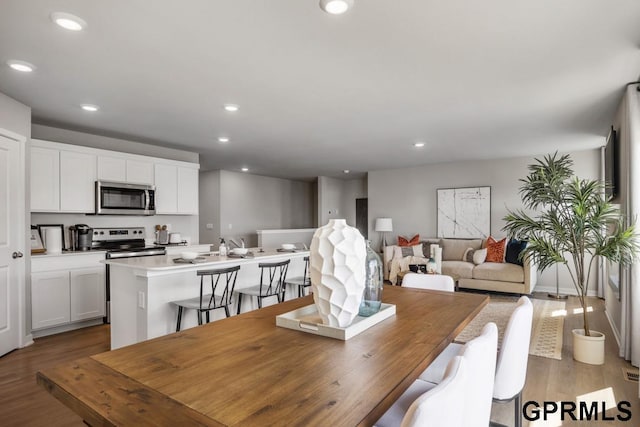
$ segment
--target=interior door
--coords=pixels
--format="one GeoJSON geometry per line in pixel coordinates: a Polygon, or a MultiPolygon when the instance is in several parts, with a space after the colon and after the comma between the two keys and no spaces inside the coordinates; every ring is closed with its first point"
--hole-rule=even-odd
{"type": "Polygon", "coordinates": [[[356,227],[364,237],[366,239],[368,239],[368,198],[357,198],[356,201],[356,227]]]}
{"type": "Polygon", "coordinates": [[[24,209],[24,179],[20,177],[20,173],[23,169],[20,165],[20,142],[6,137],[0,131],[0,356],[20,346],[20,301],[19,292],[25,288],[21,285],[24,280],[24,265],[23,249],[24,241],[20,237],[25,228],[23,215],[24,209]]]}

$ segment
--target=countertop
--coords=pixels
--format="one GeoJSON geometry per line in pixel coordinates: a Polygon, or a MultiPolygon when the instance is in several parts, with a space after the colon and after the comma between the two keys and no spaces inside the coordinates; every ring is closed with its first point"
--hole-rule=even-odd
{"type": "Polygon", "coordinates": [[[168,271],[186,270],[195,268],[200,269],[204,267],[221,267],[228,264],[233,264],[255,262],[267,262],[272,259],[287,257],[300,257],[309,255],[309,251],[305,251],[281,252],[275,249],[266,249],[260,253],[258,248],[250,248],[250,250],[255,256],[251,258],[244,258],[225,256],[220,256],[213,254],[203,257],[205,261],[196,263],[175,263],[174,259],[179,257],[179,254],[175,255],[112,259],[100,261],[110,265],[127,268],[150,271],[168,271]]]}
{"type": "MultiPolygon", "coordinates": [[[[104,254],[108,251],[105,249],[92,249],[87,251],[70,251],[68,250],[58,254],[44,253],[39,253],[31,254],[32,258],[66,257],[67,256],[89,255],[96,254],[104,254]]],[[[167,250],[172,252],[179,251],[188,251],[194,248],[211,247],[211,244],[194,244],[184,245],[173,244],[169,245],[156,245],[163,247],[167,250]]]]}

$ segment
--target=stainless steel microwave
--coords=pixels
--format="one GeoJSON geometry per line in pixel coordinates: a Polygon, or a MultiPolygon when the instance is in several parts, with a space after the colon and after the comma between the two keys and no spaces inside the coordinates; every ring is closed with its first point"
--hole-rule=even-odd
{"type": "Polygon", "coordinates": [[[155,215],[155,186],[149,185],[131,184],[118,182],[96,181],[95,190],[95,214],[100,215],[155,215]]]}

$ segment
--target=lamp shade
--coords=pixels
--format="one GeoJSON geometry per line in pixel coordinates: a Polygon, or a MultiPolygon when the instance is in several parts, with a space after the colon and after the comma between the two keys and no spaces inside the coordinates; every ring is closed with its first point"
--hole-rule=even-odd
{"type": "Polygon", "coordinates": [[[375,224],[375,231],[380,232],[391,232],[392,230],[392,219],[390,218],[377,218],[375,224]]]}

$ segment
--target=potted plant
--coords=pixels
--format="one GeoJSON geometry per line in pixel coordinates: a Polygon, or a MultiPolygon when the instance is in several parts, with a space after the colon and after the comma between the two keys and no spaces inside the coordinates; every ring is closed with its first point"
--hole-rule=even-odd
{"type": "Polygon", "coordinates": [[[573,175],[573,162],[568,155],[547,155],[528,167],[529,175],[521,181],[520,193],[525,209],[534,213],[530,214],[523,210],[514,211],[508,210],[508,215],[504,217],[506,224],[503,228],[511,236],[529,241],[520,256],[529,258],[542,271],[555,264],[564,264],[568,269],[582,307],[584,329],[573,329],[574,359],[587,363],[604,364],[604,334],[590,329],[587,314],[587,295],[590,277],[599,256],[626,266],[635,260],[640,247],[633,225],[625,227],[624,220],[618,209],[605,195],[605,184],[600,181],[580,179],[573,175]]]}

